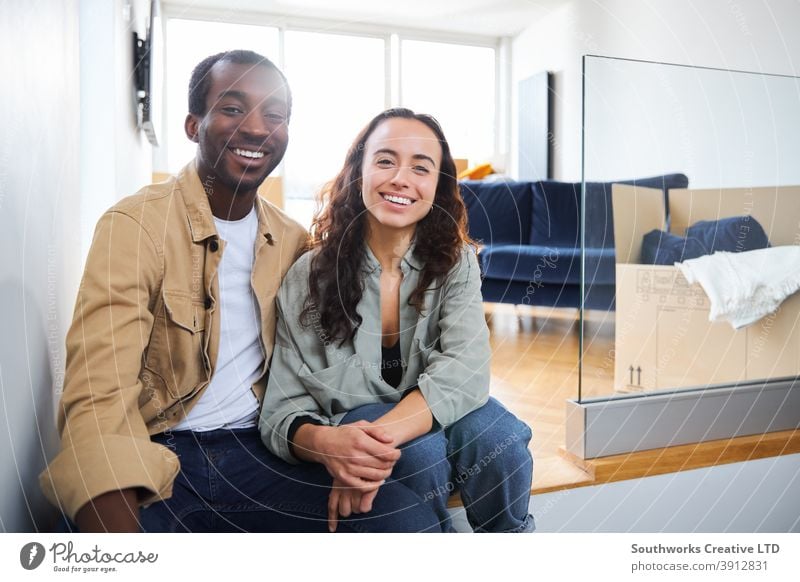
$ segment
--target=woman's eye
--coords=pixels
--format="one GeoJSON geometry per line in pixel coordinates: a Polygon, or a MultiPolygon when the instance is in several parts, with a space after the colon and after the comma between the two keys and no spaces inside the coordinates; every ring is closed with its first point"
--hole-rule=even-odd
{"type": "Polygon", "coordinates": [[[423,166],[414,166],[414,171],[420,173],[426,174],[429,173],[429,169],[427,167],[423,166]]]}
{"type": "Polygon", "coordinates": [[[392,160],[388,159],[379,159],[376,161],[376,165],[383,167],[388,167],[392,165],[392,160]]]}

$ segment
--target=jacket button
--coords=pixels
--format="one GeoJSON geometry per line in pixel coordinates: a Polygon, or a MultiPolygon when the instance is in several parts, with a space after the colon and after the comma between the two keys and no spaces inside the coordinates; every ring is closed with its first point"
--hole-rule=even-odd
{"type": "Polygon", "coordinates": [[[214,252],[218,251],[219,247],[217,240],[212,239],[209,244],[209,247],[212,252],[214,252]]]}
{"type": "Polygon", "coordinates": [[[211,301],[210,297],[206,297],[205,300],[204,305],[205,303],[205,309],[210,309],[211,307],[211,301]]]}

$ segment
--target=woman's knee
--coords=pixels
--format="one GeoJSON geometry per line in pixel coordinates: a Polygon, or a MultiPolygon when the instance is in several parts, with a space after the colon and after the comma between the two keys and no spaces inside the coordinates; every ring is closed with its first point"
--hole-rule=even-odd
{"type": "Polygon", "coordinates": [[[532,432],[529,426],[518,418],[494,398],[490,398],[485,405],[467,415],[449,427],[447,436],[451,446],[451,452],[480,442],[484,445],[490,444],[494,447],[499,446],[507,447],[513,444],[519,444],[526,450],[532,436],[532,432]]]}
{"type": "Polygon", "coordinates": [[[446,478],[449,473],[450,467],[447,458],[447,443],[444,433],[441,429],[436,429],[412,440],[401,447],[401,456],[395,467],[394,475],[402,478],[431,471],[441,474],[446,478]]]}

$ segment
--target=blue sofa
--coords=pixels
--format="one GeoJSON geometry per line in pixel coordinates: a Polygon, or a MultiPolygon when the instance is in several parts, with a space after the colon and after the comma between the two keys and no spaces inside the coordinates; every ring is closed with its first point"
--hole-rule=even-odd
{"type": "MultiPolygon", "coordinates": [[[[526,182],[503,182],[461,181],[461,191],[467,208],[470,236],[481,244],[480,261],[484,277],[482,288],[484,301],[559,307],[578,307],[580,303],[581,262],[580,221],[581,184],[552,181],[526,182]]],[[[614,309],[615,287],[615,261],[613,215],[611,204],[611,183],[622,183],[664,190],[665,208],[668,208],[667,193],[670,188],[688,188],[688,178],[681,173],[661,176],[612,182],[591,182],[586,184],[585,307],[595,309],[614,309]]]]}

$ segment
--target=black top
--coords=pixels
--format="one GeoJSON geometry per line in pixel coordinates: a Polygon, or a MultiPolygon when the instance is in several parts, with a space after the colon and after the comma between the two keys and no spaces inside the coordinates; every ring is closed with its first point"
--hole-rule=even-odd
{"type": "Polygon", "coordinates": [[[399,387],[403,373],[403,365],[399,341],[390,347],[382,346],[382,354],[381,371],[383,380],[388,384],[395,388],[399,387]]]}

